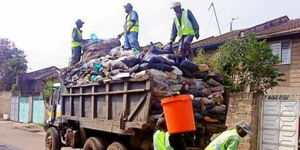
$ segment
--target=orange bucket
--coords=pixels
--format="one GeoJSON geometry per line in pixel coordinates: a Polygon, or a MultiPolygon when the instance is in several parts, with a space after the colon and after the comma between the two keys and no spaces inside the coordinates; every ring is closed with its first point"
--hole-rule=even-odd
{"type": "Polygon", "coordinates": [[[187,132],[195,131],[196,130],[193,111],[192,100],[191,96],[187,95],[177,95],[179,96],[174,96],[162,99],[161,102],[162,107],[163,105],[163,110],[167,126],[168,132],[171,134],[187,132]]]}

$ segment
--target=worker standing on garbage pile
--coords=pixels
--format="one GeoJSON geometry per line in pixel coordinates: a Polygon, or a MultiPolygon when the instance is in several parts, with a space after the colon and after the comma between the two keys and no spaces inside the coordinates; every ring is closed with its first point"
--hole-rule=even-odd
{"type": "Polygon", "coordinates": [[[81,56],[81,52],[82,46],[87,40],[82,39],[82,31],[81,29],[84,23],[81,19],[78,19],[75,24],[76,24],[76,27],[73,29],[72,34],[72,40],[71,44],[72,52],[72,56],[71,65],[73,65],[80,61],[81,56]]]}
{"type": "Polygon", "coordinates": [[[173,23],[171,36],[169,45],[172,45],[178,35],[179,39],[179,49],[180,53],[185,59],[192,60],[194,56],[194,54],[192,50],[191,45],[192,42],[194,37],[199,38],[199,26],[197,22],[197,21],[192,13],[189,9],[185,9],[187,10],[181,8],[181,3],[179,2],[174,2],[171,8],[175,11],[176,15],[175,15],[173,23]]]}
{"type": "Polygon", "coordinates": [[[132,4],[128,3],[124,6],[124,7],[127,14],[124,26],[124,32],[118,35],[118,39],[119,39],[124,35],[125,40],[124,41],[124,50],[129,50],[138,51],[140,46],[139,45],[138,39],[139,29],[139,20],[137,12],[133,10],[133,8],[132,4]]]}
{"type": "Polygon", "coordinates": [[[243,137],[245,137],[248,133],[248,135],[252,135],[251,128],[249,124],[243,121],[237,125],[236,128],[228,131],[225,131],[210,143],[205,149],[206,150],[237,150],[240,143],[243,137]]]}

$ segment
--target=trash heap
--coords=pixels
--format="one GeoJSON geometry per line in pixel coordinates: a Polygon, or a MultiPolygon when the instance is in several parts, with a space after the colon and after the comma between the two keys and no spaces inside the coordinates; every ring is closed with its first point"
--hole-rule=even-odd
{"type": "Polygon", "coordinates": [[[207,65],[203,64],[197,65],[190,61],[184,59],[180,56],[175,54],[171,47],[160,49],[151,43],[151,47],[146,53],[142,53],[133,50],[125,51],[119,46],[120,42],[116,40],[109,41],[105,41],[101,43],[97,43],[92,46],[86,46],[85,53],[83,56],[83,61],[67,70],[63,75],[65,85],[78,85],[96,82],[105,83],[115,80],[132,79],[144,79],[153,78],[153,100],[151,108],[151,114],[154,115],[160,114],[163,112],[160,100],[175,93],[186,94],[190,94],[194,96],[193,102],[195,121],[204,125],[211,124],[224,124],[226,115],[226,108],[223,97],[224,89],[223,85],[224,81],[222,75],[217,70],[209,68],[207,65]],[[105,44],[110,46],[104,46],[105,44]]]}

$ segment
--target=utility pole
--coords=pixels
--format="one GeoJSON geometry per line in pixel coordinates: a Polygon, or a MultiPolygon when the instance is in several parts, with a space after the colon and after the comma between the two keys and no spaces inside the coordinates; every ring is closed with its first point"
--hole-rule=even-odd
{"type": "Polygon", "coordinates": [[[234,20],[238,20],[240,18],[232,18],[230,25],[230,32],[233,31],[233,22],[234,20]]]}
{"type": "Polygon", "coordinates": [[[221,35],[222,34],[221,31],[218,18],[216,13],[214,3],[212,2],[208,10],[209,11],[212,6],[213,8],[216,20],[218,26],[219,34],[221,35]]]}

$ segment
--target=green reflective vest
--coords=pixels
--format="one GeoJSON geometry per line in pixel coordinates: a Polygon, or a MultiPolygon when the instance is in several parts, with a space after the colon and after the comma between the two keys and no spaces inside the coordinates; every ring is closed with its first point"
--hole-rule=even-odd
{"type": "Polygon", "coordinates": [[[181,18],[181,22],[179,22],[179,20],[177,16],[175,16],[174,21],[176,25],[177,30],[177,34],[180,39],[182,37],[180,36],[187,35],[195,35],[195,32],[191,23],[188,17],[188,10],[183,10],[182,13],[181,18]]]}
{"type": "Polygon", "coordinates": [[[211,142],[205,149],[206,150],[237,150],[240,142],[242,138],[239,136],[236,129],[234,129],[232,130],[226,131],[224,132],[211,142]]]}
{"type": "MultiPolygon", "coordinates": [[[[78,42],[74,40],[73,35],[72,36],[71,48],[73,48],[81,46],[83,44],[80,42],[78,42]]],[[[77,28],[73,28],[77,31],[78,38],[82,39],[82,31],[77,28]]]]}
{"type": "Polygon", "coordinates": [[[171,146],[169,142],[169,134],[168,132],[164,132],[164,131],[157,130],[154,134],[153,139],[154,150],[174,150],[171,146]]]}
{"type": "MultiPolygon", "coordinates": [[[[133,23],[131,19],[131,13],[129,13],[126,17],[126,21],[124,25],[125,34],[127,30],[128,32],[129,27],[131,27],[133,23]]],[[[138,19],[136,23],[130,30],[130,32],[137,32],[138,34],[139,30],[139,23],[138,19]]],[[[136,13],[135,10],[134,12],[136,13]]]]}

